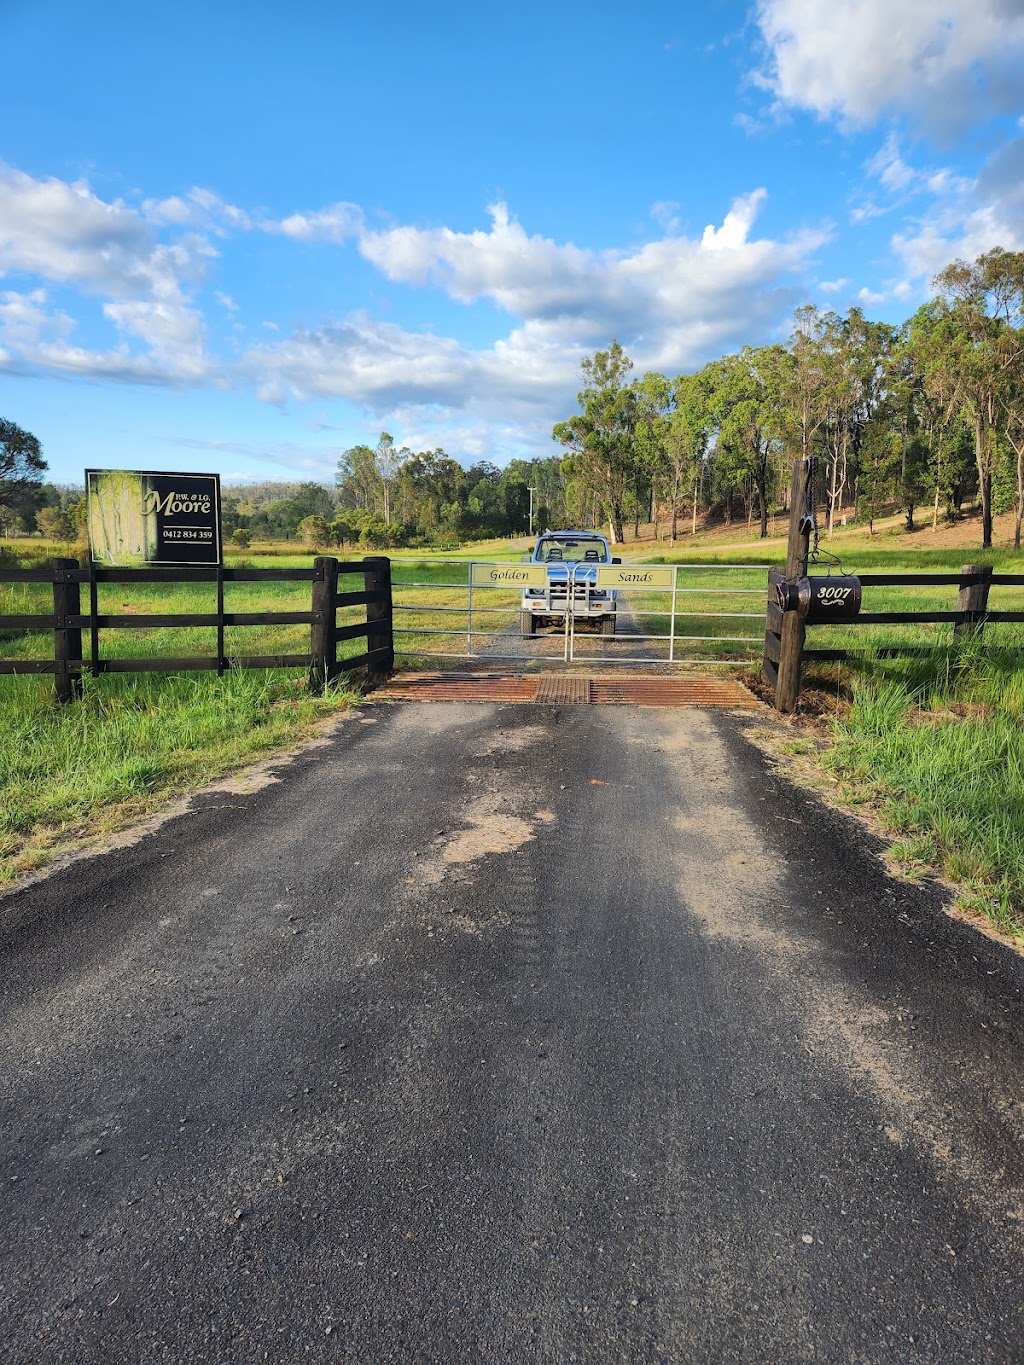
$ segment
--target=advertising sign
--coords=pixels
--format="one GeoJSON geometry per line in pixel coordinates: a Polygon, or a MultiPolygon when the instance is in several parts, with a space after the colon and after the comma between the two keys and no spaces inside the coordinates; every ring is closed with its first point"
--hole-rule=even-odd
{"type": "Polygon", "coordinates": [[[92,563],[108,567],[138,567],[150,565],[183,565],[218,566],[221,562],[220,476],[110,470],[86,470],[88,536],[92,563]]]}
{"type": "Polygon", "coordinates": [[[472,583],[474,587],[493,586],[502,586],[519,588],[528,587],[544,587],[547,582],[547,571],[543,564],[513,563],[496,563],[474,562],[472,566],[472,583]]]}
{"type": "Polygon", "coordinates": [[[597,583],[599,587],[625,589],[629,588],[642,589],[672,589],[674,582],[674,568],[669,566],[622,565],[624,566],[600,566],[597,570],[597,583]]]}

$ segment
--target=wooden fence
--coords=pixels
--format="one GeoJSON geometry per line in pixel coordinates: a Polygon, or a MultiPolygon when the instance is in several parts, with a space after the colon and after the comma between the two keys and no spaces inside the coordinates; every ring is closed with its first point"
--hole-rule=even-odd
{"type": "MultiPolygon", "coordinates": [[[[768,598],[762,675],[774,690],[776,709],[787,714],[797,708],[804,660],[837,661],[863,656],[862,649],[805,648],[806,631],[828,623],[830,629],[903,624],[953,623],[953,636],[979,635],[986,623],[1024,623],[1023,611],[988,610],[989,592],[993,586],[1024,587],[1024,575],[997,574],[991,565],[964,565],[960,573],[858,574],[862,587],[955,585],[959,589],[956,610],[912,610],[881,612],[862,611],[856,616],[842,622],[806,624],[796,611],[781,611],[775,589],[782,582],[793,581],[807,571],[810,534],[800,512],[805,508],[810,471],[805,460],[795,465],[791,497],[791,522],[786,570],[768,571],[768,598]]],[[[924,656],[933,653],[935,645],[895,644],[870,648],[879,657],[924,656]]]]}
{"type": "Polygon", "coordinates": [[[215,671],[219,674],[231,669],[308,668],[311,686],[317,690],[342,673],[365,667],[373,676],[390,673],[394,665],[390,558],[375,556],[352,562],[319,556],[309,569],[190,568],[114,569],[80,565],[76,559],[52,559],[46,569],[0,569],[0,584],[51,583],[54,609],[46,613],[0,615],[0,630],[39,630],[53,633],[53,659],[0,660],[0,674],[54,674],[57,699],[65,703],[80,695],[82,673],[215,671]],[[209,583],[216,586],[218,608],[212,613],[106,614],[98,610],[98,590],[103,584],[135,584],[209,583]],[[102,630],[214,626],[217,632],[216,653],[210,656],[114,658],[100,656],[100,634],[102,630]],[[307,582],[313,586],[310,611],[229,612],[224,609],[224,584],[244,582],[307,582]],[[309,653],[227,656],[223,634],[227,626],[310,625],[309,653]],[[338,659],[338,643],[365,637],[366,649],[358,655],[338,659]],[[365,606],[365,621],[338,625],[337,609],[365,606]],[[339,592],[339,578],[362,577],[360,588],[339,592]],[[88,610],[82,612],[82,587],[88,591],[88,610]],[[83,653],[83,632],[89,639],[88,653],[83,653]]]}

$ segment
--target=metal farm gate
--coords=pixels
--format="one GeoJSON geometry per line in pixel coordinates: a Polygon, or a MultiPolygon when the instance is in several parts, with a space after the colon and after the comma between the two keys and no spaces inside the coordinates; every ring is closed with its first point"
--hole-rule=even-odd
{"type": "Polygon", "coordinates": [[[704,564],[643,564],[601,565],[594,576],[591,565],[573,564],[567,581],[548,583],[543,566],[517,561],[400,560],[392,559],[395,653],[402,661],[445,661],[447,667],[514,664],[532,671],[578,663],[671,668],[675,666],[747,667],[760,660],[764,639],[766,565],[704,564]],[[537,631],[523,609],[525,593],[541,611],[550,612],[546,624],[537,631]]]}

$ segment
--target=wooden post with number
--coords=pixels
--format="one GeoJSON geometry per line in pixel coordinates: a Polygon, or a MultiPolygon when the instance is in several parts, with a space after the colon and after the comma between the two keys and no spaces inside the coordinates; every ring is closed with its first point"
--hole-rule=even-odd
{"type": "MultiPolygon", "coordinates": [[[[775,693],[775,707],[780,713],[789,714],[795,710],[799,698],[801,682],[801,662],[806,628],[801,617],[794,610],[782,613],[775,693]]],[[[810,536],[810,530],[804,519],[807,509],[811,475],[811,461],[805,459],[795,462],[791,489],[789,533],[785,579],[792,582],[807,571],[810,536]]]]}
{"type": "Polygon", "coordinates": [[[56,698],[62,703],[68,703],[82,695],[82,631],[80,626],[68,626],[68,618],[81,616],[81,598],[78,574],[80,566],[77,560],[68,558],[53,558],[48,562],[54,573],[53,582],[55,685],[56,698]]]}

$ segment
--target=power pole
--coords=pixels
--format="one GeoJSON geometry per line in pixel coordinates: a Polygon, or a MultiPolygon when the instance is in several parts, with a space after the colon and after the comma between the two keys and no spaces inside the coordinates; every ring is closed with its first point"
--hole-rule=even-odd
{"type": "Polygon", "coordinates": [[[534,525],[534,494],[536,490],[535,486],[530,485],[528,489],[530,495],[529,518],[529,533],[532,538],[534,525]]]}

